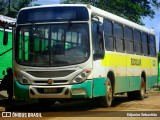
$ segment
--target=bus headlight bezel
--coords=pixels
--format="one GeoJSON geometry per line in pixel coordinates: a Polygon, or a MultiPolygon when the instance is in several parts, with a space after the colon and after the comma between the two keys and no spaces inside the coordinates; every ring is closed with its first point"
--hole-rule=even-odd
{"type": "Polygon", "coordinates": [[[24,84],[27,85],[31,84],[25,76],[20,73],[17,73],[16,76],[17,80],[20,84],[24,84]]]}
{"type": "Polygon", "coordinates": [[[71,84],[75,84],[84,82],[84,80],[85,82],[87,78],[90,73],[90,70],[88,73],[88,70],[86,70],[82,72],[74,78],[71,82],[71,84]]]}

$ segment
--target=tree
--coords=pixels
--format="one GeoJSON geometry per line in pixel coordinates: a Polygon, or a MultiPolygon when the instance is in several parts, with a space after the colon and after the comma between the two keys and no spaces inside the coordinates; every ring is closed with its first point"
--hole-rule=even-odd
{"type": "Polygon", "coordinates": [[[143,24],[142,19],[142,18],[147,17],[151,17],[149,18],[153,19],[155,14],[155,10],[159,9],[160,7],[160,2],[157,1],[159,0],[61,0],[61,3],[66,4],[70,4],[70,3],[74,4],[77,3],[88,4],[88,3],[94,6],[102,9],[117,15],[132,21],[135,22],[139,24],[143,24]]]}
{"type": "Polygon", "coordinates": [[[18,12],[21,8],[31,6],[31,4],[33,1],[37,1],[35,0],[0,0],[0,14],[5,15],[10,17],[14,17],[15,18],[18,12]]]}
{"type": "Polygon", "coordinates": [[[7,6],[6,5],[4,0],[0,0],[0,14],[4,14],[4,11],[7,6]]]}

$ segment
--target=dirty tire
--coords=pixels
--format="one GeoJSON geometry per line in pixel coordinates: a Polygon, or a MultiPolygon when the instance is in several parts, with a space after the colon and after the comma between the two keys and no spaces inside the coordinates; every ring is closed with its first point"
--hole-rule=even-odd
{"type": "Polygon", "coordinates": [[[140,90],[136,91],[128,92],[127,94],[129,99],[134,100],[135,99],[139,100],[143,100],[145,95],[145,82],[143,77],[141,77],[141,81],[140,90]]]}
{"type": "Polygon", "coordinates": [[[111,82],[109,78],[108,77],[106,84],[106,96],[104,96],[99,98],[100,106],[101,107],[110,107],[112,105],[113,95],[113,91],[111,82]]]}
{"type": "Polygon", "coordinates": [[[141,84],[140,89],[141,90],[137,91],[137,99],[139,100],[143,100],[145,95],[145,82],[143,77],[141,77],[141,84]]]}

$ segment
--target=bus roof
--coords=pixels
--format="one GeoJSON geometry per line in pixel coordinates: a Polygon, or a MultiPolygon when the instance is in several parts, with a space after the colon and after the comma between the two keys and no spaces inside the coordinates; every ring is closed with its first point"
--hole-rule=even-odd
{"type": "Polygon", "coordinates": [[[98,15],[113,21],[116,22],[120,23],[127,26],[140,30],[151,34],[155,34],[154,30],[152,29],[146,28],[146,27],[133,22],[118,16],[111,13],[105,11],[101,9],[94,7],[90,5],[87,7],[90,8],[93,14],[98,15]]]}
{"type": "Polygon", "coordinates": [[[16,22],[16,19],[2,15],[0,15],[0,22],[5,23],[9,23],[16,22]]]}
{"type": "MultiPolygon", "coordinates": [[[[0,28],[2,28],[4,29],[5,25],[8,24],[12,24],[16,22],[16,19],[2,15],[0,15],[0,28]]],[[[10,29],[10,28],[9,27],[9,29],[10,29]]],[[[1,30],[3,29],[0,29],[1,30]]],[[[8,31],[8,30],[7,29],[7,31],[8,31]]]]}
{"type": "Polygon", "coordinates": [[[106,18],[115,22],[117,22],[130,27],[137,29],[141,31],[148,32],[146,33],[152,34],[154,35],[155,33],[153,29],[146,28],[146,27],[133,22],[118,16],[103,10],[98,8],[91,5],[85,4],[53,4],[51,5],[47,5],[37,6],[22,8],[21,10],[31,9],[38,8],[53,7],[58,7],[69,6],[73,6],[71,7],[76,6],[74,7],[79,6],[83,6],[89,9],[92,13],[93,14],[106,18]]]}

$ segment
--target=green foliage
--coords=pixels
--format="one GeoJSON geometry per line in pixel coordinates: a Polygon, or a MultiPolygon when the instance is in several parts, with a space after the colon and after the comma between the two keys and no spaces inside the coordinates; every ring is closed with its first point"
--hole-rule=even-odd
{"type": "Polygon", "coordinates": [[[0,0],[0,14],[4,14],[4,11],[6,7],[5,1],[4,0],[0,0]]]}
{"type": "Polygon", "coordinates": [[[155,10],[160,8],[160,2],[157,1],[159,0],[61,0],[61,3],[66,4],[70,4],[70,3],[74,4],[76,3],[81,4],[79,3],[86,4],[90,4],[97,7],[112,13],[127,19],[137,23],[139,24],[143,24],[142,19],[143,17],[147,17],[154,18],[155,12],[155,10]]]}
{"type": "Polygon", "coordinates": [[[35,0],[0,0],[0,14],[5,15],[10,17],[14,17],[15,18],[18,12],[21,8],[31,6],[31,4],[33,1],[37,1],[35,0]],[[9,4],[10,2],[10,6],[9,4]]]}

